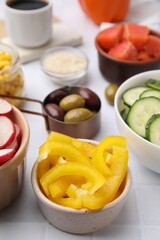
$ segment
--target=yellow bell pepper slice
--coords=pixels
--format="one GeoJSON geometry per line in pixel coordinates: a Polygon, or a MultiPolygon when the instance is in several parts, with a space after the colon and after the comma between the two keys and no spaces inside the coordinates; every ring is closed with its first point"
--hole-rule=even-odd
{"type": "Polygon", "coordinates": [[[38,160],[37,174],[39,180],[52,166],[56,164],[60,164],[66,162],[64,158],[62,157],[57,156],[53,156],[50,158],[48,157],[45,159],[38,158],[37,162],[38,160]]]}
{"type": "Polygon", "coordinates": [[[78,149],[72,145],[64,142],[59,142],[47,141],[40,147],[39,152],[39,159],[43,159],[50,158],[52,162],[53,163],[55,159],[55,165],[59,156],[63,157],[66,161],[70,161],[81,162],[88,165],[91,165],[90,159],[82,152],[78,149]]]}
{"type": "Polygon", "coordinates": [[[106,182],[95,194],[91,195],[92,194],[84,195],[83,200],[83,206],[93,210],[98,209],[102,207],[112,201],[115,197],[126,175],[128,163],[128,150],[126,149],[115,146],[113,146],[113,161],[111,165],[111,169],[113,173],[113,175],[107,177],[106,182]]]}
{"type": "Polygon", "coordinates": [[[73,210],[73,208],[78,210],[82,209],[82,199],[80,198],[56,198],[51,201],[55,202],[57,204],[67,207],[72,208],[73,210]]]}
{"type": "Polygon", "coordinates": [[[49,135],[47,139],[47,141],[56,141],[56,142],[58,141],[67,143],[71,144],[75,147],[76,147],[85,153],[86,155],[87,156],[91,158],[96,147],[92,144],[85,142],[79,140],[69,136],[56,132],[54,132],[52,131],[49,135]]]}
{"type": "Polygon", "coordinates": [[[119,136],[110,136],[105,138],[96,146],[59,133],[51,132],[46,141],[39,149],[39,155],[38,159],[39,163],[38,168],[38,178],[43,191],[48,198],[52,201],[63,206],[69,207],[77,209],[87,208],[91,210],[95,210],[101,208],[108,203],[116,198],[123,190],[123,185],[122,183],[126,175],[128,162],[128,152],[126,148],[126,138],[119,136]]]}
{"type": "Polygon", "coordinates": [[[113,174],[110,168],[107,164],[105,158],[106,153],[107,151],[111,151],[113,146],[118,146],[124,148],[128,147],[127,146],[126,143],[126,139],[124,137],[120,136],[107,136],[99,143],[93,154],[92,159],[92,164],[105,176],[111,176],[113,174]]]}
{"type": "Polygon", "coordinates": [[[52,183],[48,186],[50,194],[52,197],[53,198],[57,198],[66,197],[66,190],[69,186],[71,183],[65,175],[64,177],[63,177],[52,183]]]}
{"type": "Polygon", "coordinates": [[[93,194],[91,194],[87,191],[80,188],[75,185],[71,184],[68,188],[66,192],[69,197],[72,198],[76,199],[77,198],[81,198],[83,208],[87,208],[91,210],[95,210],[101,208],[116,198],[120,193],[123,189],[121,190],[120,187],[125,177],[127,171],[128,161],[128,153],[127,149],[125,149],[115,146],[113,146],[113,161],[111,165],[111,169],[113,173],[113,175],[106,178],[106,182],[93,194]]]}
{"type": "Polygon", "coordinates": [[[70,184],[70,185],[66,191],[68,197],[74,198],[83,196],[88,194],[88,190],[80,188],[82,187],[74,184],[70,184]]]}
{"type": "Polygon", "coordinates": [[[46,142],[42,144],[39,148],[38,159],[40,161],[45,159],[49,159],[47,160],[51,162],[56,162],[58,160],[59,156],[60,155],[52,155],[50,159],[51,144],[47,144],[47,140],[46,142]]]}
{"type": "Polygon", "coordinates": [[[100,188],[105,182],[106,181],[103,175],[96,169],[92,166],[85,165],[84,163],[76,162],[65,162],[67,163],[60,164],[53,167],[41,177],[40,182],[40,183],[45,194],[48,196],[50,195],[49,189],[49,185],[54,182],[60,178],[64,176],[69,176],[73,175],[82,176],[86,178],[88,182],[87,182],[80,187],[83,189],[89,190],[87,191],[91,194],[92,194],[100,188]]]}
{"type": "Polygon", "coordinates": [[[53,198],[57,198],[66,197],[67,191],[67,190],[71,184],[75,184],[79,186],[85,183],[86,181],[86,179],[84,177],[80,176],[66,176],[62,177],[56,181],[52,183],[49,185],[49,189],[50,193],[53,198]]]}
{"type": "Polygon", "coordinates": [[[41,160],[39,160],[37,170],[37,176],[39,180],[50,168],[51,166],[51,164],[48,158],[41,160]]]}

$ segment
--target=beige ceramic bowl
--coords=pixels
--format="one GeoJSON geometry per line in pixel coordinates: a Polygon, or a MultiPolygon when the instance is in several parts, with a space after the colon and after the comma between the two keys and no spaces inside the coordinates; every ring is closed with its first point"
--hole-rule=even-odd
{"type": "MultiPolygon", "coordinates": [[[[105,227],[111,223],[116,219],[122,208],[128,196],[131,186],[131,175],[129,169],[128,170],[125,178],[121,186],[121,194],[113,201],[101,209],[96,211],[90,211],[86,209],[78,210],[73,209],[61,206],[50,201],[42,192],[39,186],[37,179],[37,170],[38,162],[36,161],[33,167],[32,172],[32,186],[38,202],[38,204],[43,215],[47,221],[57,228],[63,231],[75,234],[85,234],[94,232],[99,230],[105,227]]],[[[92,144],[97,144],[97,142],[89,140],[92,144]]]]}
{"type": "Polygon", "coordinates": [[[21,130],[21,134],[22,134],[21,138],[21,142],[19,148],[15,154],[12,159],[0,166],[0,210],[1,210],[9,206],[16,198],[21,189],[22,186],[25,167],[25,160],[29,141],[30,133],[29,126],[25,118],[21,112],[21,111],[14,107],[13,106],[13,110],[9,117],[11,118],[13,122],[17,123],[21,130]]]}
{"type": "Polygon", "coordinates": [[[137,157],[137,160],[146,167],[156,172],[160,173],[160,148],[159,146],[152,143],[143,138],[133,131],[125,122],[122,118],[120,114],[121,108],[121,104],[120,104],[123,92],[128,89],[133,87],[140,86],[144,86],[145,81],[152,78],[153,79],[159,79],[160,81],[160,70],[155,70],[153,71],[149,71],[139,74],[136,75],[130,78],[121,85],[116,93],[115,98],[115,111],[117,124],[120,132],[123,135],[127,138],[129,146],[130,146],[134,153],[137,157]]]}

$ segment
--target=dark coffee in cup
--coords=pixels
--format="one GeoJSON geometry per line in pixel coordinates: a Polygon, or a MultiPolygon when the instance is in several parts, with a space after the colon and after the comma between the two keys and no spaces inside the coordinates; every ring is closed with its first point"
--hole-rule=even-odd
{"type": "Polygon", "coordinates": [[[40,0],[10,0],[12,1],[8,1],[7,4],[10,7],[14,9],[23,10],[32,10],[39,9],[45,7],[48,3],[46,1],[40,0]]]}

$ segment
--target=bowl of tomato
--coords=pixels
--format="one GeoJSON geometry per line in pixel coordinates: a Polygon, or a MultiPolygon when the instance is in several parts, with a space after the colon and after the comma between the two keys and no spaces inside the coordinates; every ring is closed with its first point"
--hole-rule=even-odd
{"type": "Polygon", "coordinates": [[[126,22],[115,25],[100,32],[96,35],[95,43],[98,54],[99,67],[100,71],[106,80],[112,83],[120,84],[130,77],[136,74],[147,71],[152,70],[159,69],[160,65],[160,34],[152,30],[145,26],[130,22],[126,22]]]}

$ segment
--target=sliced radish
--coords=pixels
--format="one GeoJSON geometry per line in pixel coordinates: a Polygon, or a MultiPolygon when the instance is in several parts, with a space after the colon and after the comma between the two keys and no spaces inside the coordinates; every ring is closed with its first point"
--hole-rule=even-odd
{"type": "Polygon", "coordinates": [[[4,116],[11,112],[12,110],[12,105],[5,100],[0,98],[0,116],[4,116]]]}
{"type": "Polygon", "coordinates": [[[14,149],[0,149],[0,165],[4,164],[6,162],[12,158],[15,152],[14,149]]]}
{"type": "Polygon", "coordinates": [[[18,142],[20,142],[21,138],[21,131],[19,126],[15,123],[14,124],[16,131],[16,136],[14,137],[16,137],[18,142]]]}
{"type": "Polygon", "coordinates": [[[14,138],[16,133],[16,130],[14,124],[8,117],[4,116],[0,116],[0,149],[5,148],[9,145],[10,145],[14,138]]]}
{"type": "Polygon", "coordinates": [[[4,149],[13,149],[14,153],[17,151],[19,145],[16,137],[14,139],[9,146],[8,146],[4,149]]]}

